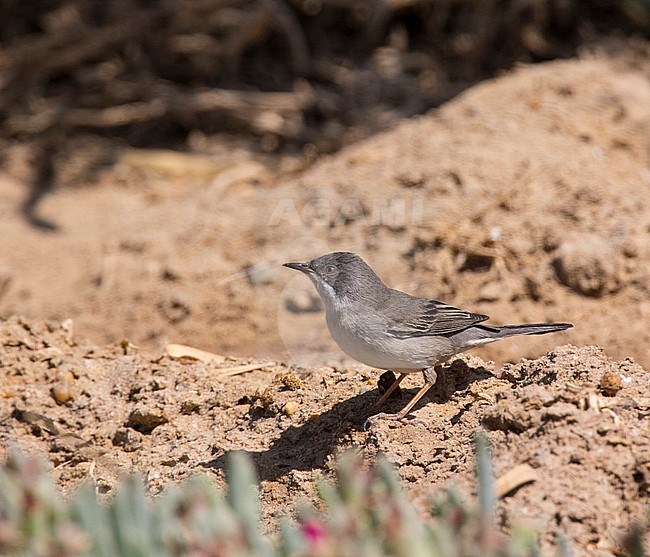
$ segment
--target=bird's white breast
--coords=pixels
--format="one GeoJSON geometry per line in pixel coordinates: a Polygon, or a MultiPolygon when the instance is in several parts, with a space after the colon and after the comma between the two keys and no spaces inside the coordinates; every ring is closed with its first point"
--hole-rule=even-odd
{"type": "Polygon", "coordinates": [[[364,310],[363,305],[345,302],[328,292],[328,296],[322,296],[326,307],[326,319],[329,331],[332,337],[341,349],[349,356],[367,365],[381,369],[390,369],[394,371],[416,371],[427,367],[426,362],[410,349],[409,343],[385,335],[385,324],[378,319],[376,314],[364,310]]]}

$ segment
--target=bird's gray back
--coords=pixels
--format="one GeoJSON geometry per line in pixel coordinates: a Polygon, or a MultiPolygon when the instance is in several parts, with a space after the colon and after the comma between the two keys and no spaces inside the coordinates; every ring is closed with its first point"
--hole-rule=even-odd
{"type": "Polygon", "coordinates": [[[387,333],[392,325],[411,312],[420,312],[425,308],[427,300],[396,291],[392,291],[393,295],[385,296],[377,295],[370,299],[348,300],[341,306],[327,308],[327,324],[331,335],[344,352],[355,359],[373,367],[402,372],[408,372],[420,370],[445,360],[458,352],[456,344],[449,338],[442,336],[407,336],[403,338],[387,333]],[[395,296],[401,299],[397,303],[395,296]]]}

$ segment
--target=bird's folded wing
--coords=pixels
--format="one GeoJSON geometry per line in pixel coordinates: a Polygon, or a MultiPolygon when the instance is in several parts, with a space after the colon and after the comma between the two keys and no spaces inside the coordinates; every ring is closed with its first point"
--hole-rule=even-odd
{"type": "Polygon", "coordinates": [[[396,338],[405,338],[421,336],[443,335],[461,331],[488,319],[486,315],[473,313],[433,300],[420,299],[417,305],[413,305],[399,314],[394,313],[388,324],[386,332],[396,338]]]}

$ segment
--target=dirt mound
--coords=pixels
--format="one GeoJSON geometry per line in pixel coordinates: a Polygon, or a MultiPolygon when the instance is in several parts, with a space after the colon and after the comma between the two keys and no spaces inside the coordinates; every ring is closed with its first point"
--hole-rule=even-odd
{"type": "Polygon", "coordinates": [[[360,253],[389,285],[492,316],[496,323],[555,320],[572,322],[577,326],[562,336],[515,339],[484,348],[479,354],[501,362],[539,355],[559,343],[598,344],[618,358],[633,356],[648,367],[650,296],[650,171],[649,166],[650,84],[645,73],[606,59],[589,59],[527,67],[474,88],[436,112],[326,158],[304,172],[293,163],[276,174],[239,152],[212,158],[128,151],[114,172],[104,176],[104,185],[93,189],[59,191],[44,201],[43,216],[61,223],[60,233],[44,234],[29,228],[15,213],[22,195],[21,185],[5,175],[0,181],[0,234],[4,244],[0,260],[0,316],[15,314],[61,320],[72,317],[80,334],[99,342],[119,342],[126,337],[140,347],[157,350],[169,342],[183,342],[222,353],[290,357],[302,363],[341,362],[341,354],[330,341],[310,282],[279,265],[286,260],[303,260],[338,248],[360,253]]]}
{"type": "MultiPolygon", "coordinates": [[[[439,387],[416,408],[411,423],[367,422],[371,404],[377,399],[376,372],[366,369],[299,368],[276,362],[260,362],[259,370],[225,378],[220,370],[242,364],[239,360],[221,364],[181,363],[162,356],[150,357],[126,345],[101,347],[75,344],[69,323],[35,322],[14,318],[0,322],[1,365],[4,370],[0,432],[2,450],[15,445],[47,457],[57,482],[66,492],[86,480],[94,480],[102,493],[109,493],[120,475],[139,471],[153,492],[196,472],[205,472],[217,483],[222,483],[224,458],[229,450],[245,450],[251,455],[259,473],[265,519],[291,511],[296,496],[314,497],[314,479],[330,472],[337,452],[353,446],[369,460],[381,452],[394,462],[409,491],[424,506],[432,491],[453,480],[469,491],[474,489],[472,435],[479,426],[488,430],[497,477],[524,463],[529,465],[537,481],[520,487],[503,500],[499,510],[503,527],[528,519],[542,529],[544,547],[549,547],[558,531],[568,534],[587,555],[609,555],[619,532],[641,517],[648,502],[650,479],[650,392],[645,371],[631,360],[613,361],[600,348],[564,346],[537,360],[508,365],[496,376],[492,365],[467,355],[449,365],[444,393],[439,387]],[[609,378],[608,396],[604,396],[601,385],[604,375],[609,378]]],[[[396,412],[419,385],[420,378],[408,378],[402,399],[390,401],[387,410],[396,412]]]]}

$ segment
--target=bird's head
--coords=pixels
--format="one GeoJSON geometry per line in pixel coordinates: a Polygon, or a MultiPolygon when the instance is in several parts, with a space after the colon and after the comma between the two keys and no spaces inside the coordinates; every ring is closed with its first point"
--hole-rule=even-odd
{"type": "Polygon", "coordinates": [[[369,266],[356,254],[348,252],[335,252],[318,257],[307,263],[285,263],[284,266],[304,272],[314,284],[324,302],[341,302],[347,300],[368,297],[372,291],[372,287],[383,284],[379,278],[369,266]]]}

